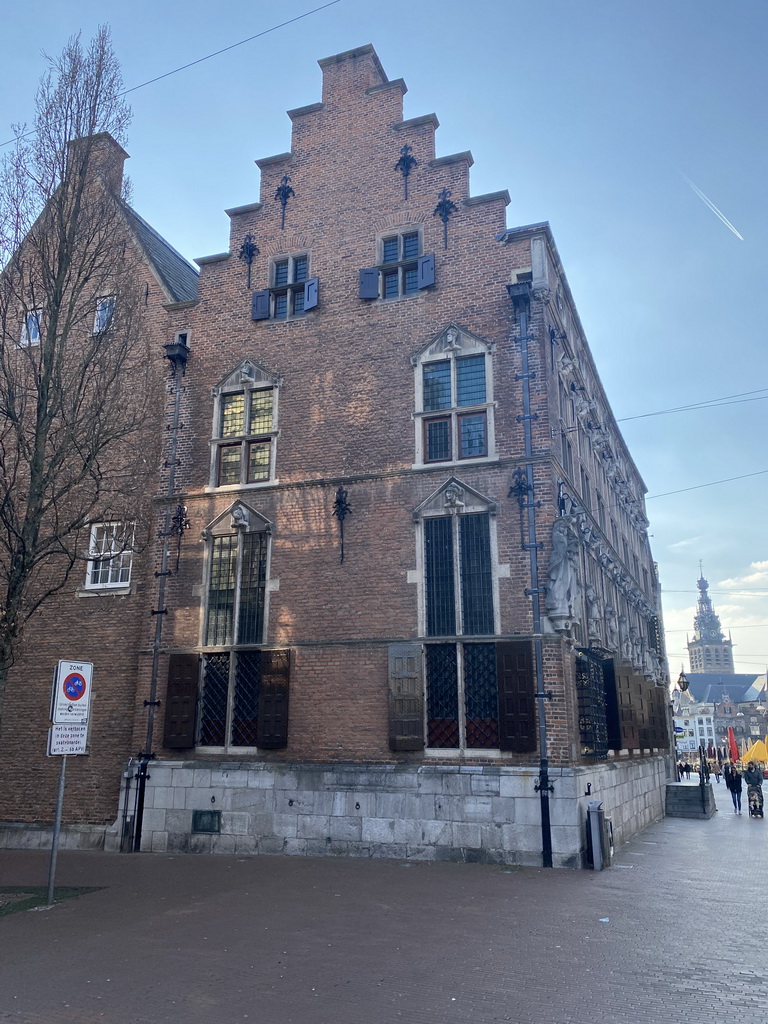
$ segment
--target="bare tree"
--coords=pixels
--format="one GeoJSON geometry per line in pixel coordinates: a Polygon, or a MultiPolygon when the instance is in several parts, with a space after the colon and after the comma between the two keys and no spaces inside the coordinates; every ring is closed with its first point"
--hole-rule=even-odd
{"type": "MultiPolygon", "coordinates": [[[[95,521],[132,524],[142,503],[148,473],[156,467],[141,438],[153,393],[152,366],[143,325],[137,273],[140,255],[127,230],[121,160],[115,166],[131,115],[122,97],[121,75],[107,28],[101,28],[86,50],[74,36],[58,58],[47,58],[49,69],[37,92],[33,130],[15,125],[16,143],[0,174],[0,572],[0,708],[7,674],[26,622],[42,604],[65,585],[74,565],[87,556],[90,524],[95,521]]],[[[130,545],[131,524],[118,533],[130,545]]]]}

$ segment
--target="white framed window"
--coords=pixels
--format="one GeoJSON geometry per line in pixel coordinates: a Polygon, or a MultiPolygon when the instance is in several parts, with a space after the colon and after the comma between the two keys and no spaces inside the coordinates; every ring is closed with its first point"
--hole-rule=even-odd
{"type": "Polygon", "coordinates": [[[274,478],[274,450],[277,433],[277,378],[247,361],[242,364],[214,389],[214,416],[212,444],[211,485],[215,487],[244,486],[268,482],[274,478]]]}
{"type": "Polygon", "coordinates": [[[133,552],[132,550],[134,530],[133,525],[119,522],[102,522],[91,525],[86,581],[86,588],[94,590],[129,586],[131,574],[133,552]]]}
{"type": "Polygon", "coordinates": [[[20,347],[27,347],[38,346],[40,342],[42,310],[36,309],[27,312],[23,320],[20,338],[20,347]]]}
{"type": "Polygon", "coordinates": [[[454,463],[496,456],[495,443],[492,365],[492,349],[482,340],[455,328],[448,328],[438,338],[413,359],[416,371],[415,384],[416,464],[454,463]]]}
{"type": "Polygon", "coordinates": [[[99,297],[96,302],[96,307],[93,328],[93,334],[98,335],[108,330],[112,324],[114,318],[116,299],[117,298],[113,295],[99,297]]]}

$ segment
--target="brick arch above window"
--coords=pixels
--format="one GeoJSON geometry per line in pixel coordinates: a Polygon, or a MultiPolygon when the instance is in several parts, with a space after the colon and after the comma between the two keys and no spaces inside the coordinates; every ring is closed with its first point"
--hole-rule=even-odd
{"type": "Polygon", "coordinates": [[[419,213],[406,211],[391,214],[376,221],[372,222],[371,227],[375,233],[381,233],[413,224],[414,225],[426,223],[431,223],[433,219],[431,215],[426,212],[419,213]]]}
{"type": "Polygon", "coordinates": [[[291,254],[298,251],[309,250],[315,243],[314,237],[308,234],[300,234],[296,233],[267,243],[262,247],[262,255],[271,259],[278,256],[291,254]]]}

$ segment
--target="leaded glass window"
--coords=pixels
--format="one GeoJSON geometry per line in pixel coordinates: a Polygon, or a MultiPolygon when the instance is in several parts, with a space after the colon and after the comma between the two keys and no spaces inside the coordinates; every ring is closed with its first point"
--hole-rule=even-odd
{"type": "Polygon", "coordinates": [[[486,356],[482,354],[462,356],[452,353],[449,358],[425,361],[421,365],[421,390],[423,418],[423,458],[425,462],[444,462],[485,457],[489,454],[488,416],[491,408],[488,398],[487,376],[488,368],[486,356]],[[432,416],[431,413],[441,413],[439,417],[432,416]]]}
{"type": "Polygon", "coordinates": [[[218,438],[221,443],[216,444],[215,483],[219,486],[256,483],[269,480],[272,469],[272,448],[275,429],[275,391],[273,387],[259,387],[222,394],[219,399],[218,438]]]}
{"type": "Polygon", "coordinates": [[[257,745],[257,731],[262,651],[253,648],[264,643],[266,582],[269,535],[265,529],[256,530],[238,529],[233,533],[213,536],[210,541],[204,644],[202,684],[197,744],[203,746],[226,747],[253,747],[257,745]]]}

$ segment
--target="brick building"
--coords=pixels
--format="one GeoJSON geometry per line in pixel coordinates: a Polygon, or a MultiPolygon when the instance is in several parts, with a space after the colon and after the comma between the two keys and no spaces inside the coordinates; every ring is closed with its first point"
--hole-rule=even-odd
{"type": "MultiPolygon", "coordinates": [[[[229,251],[201,259],[198,297],[166,296],[166,353],[170,359],[164,468],[157,485],[162,542],[131,607],[145,633],[129,645],[136,667],[132,741],[119,745],[123,754],[158,753],[147,772],[144,758],[118,801],[112,776],[103,818],[109,848],[127,834],[140,849],[444,858],[576,866],[582,863],[587,794],[603,801],[620,841],[662,814],[668,760],[667,685],[655,567],[649,550],[642,483],[607,404],[547,223],[506,229],[507,191],[470,195],[470,152],[435,157],[435,115],[403,120],[403,80],[388,81],[372,46],[322,59],[323,101],[289,112],[293,127],[290,152],[260,159],[261,201],[232,210],[229,251]]],[[[79,793],[72,793],[72,831],[85,816],[79,793]]]]}

